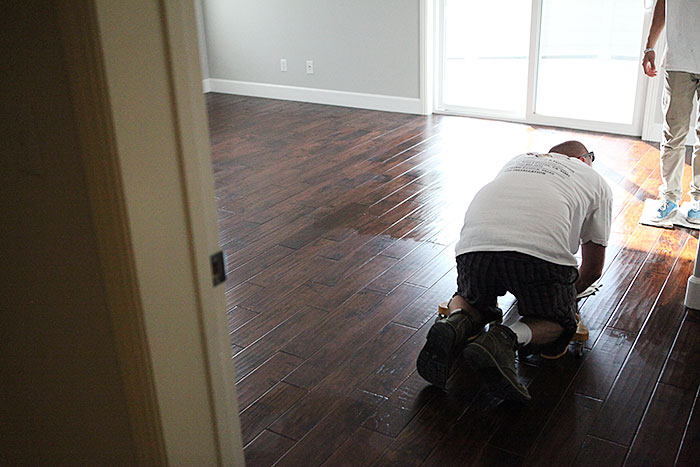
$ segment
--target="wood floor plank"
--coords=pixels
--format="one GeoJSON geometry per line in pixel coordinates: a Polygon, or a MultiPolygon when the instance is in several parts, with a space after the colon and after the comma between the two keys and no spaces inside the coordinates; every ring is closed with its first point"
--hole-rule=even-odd
{"type": "Polygon", "coordinates": [[[277,222],[270,221],[263,224],[256,230],[245,235],[236,241],[243,242],[240,248],[227,252],[226,259],[226,264],[242,264],[263,254],[273,246],[278,244],[286,238],[305,227],[308,224],[310,217],[306,217],[302,214],[297,213],[291,216],[293,219],[289,221],[283,221],[277,218],[274,220],[277,222]]]}
{"type": "Polygon", "coordinates": [[[283,415],[281,419],[277,420],[270,425],[270,429],[275,432],[297,441],[301,439],[305,436],[321,421],[338,406],[350,397],[346,394],[339,394],[330,390],[325,387],[318,387],[306,392],[305,397],[299,399],[298,403],[283,415]]]}
{"type": "Polygon", "coordinates": [[[653,246],[660,235],[660,229],[643,226],[639,226],[626,241],[627,246],[617,255],[612,263],[604,272],[600,280],[604,286],[596,295],[589,297],[580,308],[581,315],[590,332],[590,343],[594,343],[607,324],[610,317],[624,299],[631,283],[637,275],[649,254],[649,249],[653,246]]]}
{"type": "Polygon", "coordinates": [[[261,286],[248,282],[244,282],[225,290],[225,297],[227,309],[231,309],[245,301],[248,297],[253,296],[265,289],[261,286]]]}
{"type": "Polygon", "coordinates": [[[487,444],[501,424],[507,417],[509,412],[508,408],[499,407],[500,402],[492,399],[482,393],[478,397],[454,425],[425,461],[423,466],[466,465],[500,465],[500,459],[497,463],[487,451],[491,450],[493,455],[504,451],[487,444]]]}
{"type": "Polygon", "coordinates": [[[240,417],[241,429],[241,433],[244,446],[254,439],[298,400],[306,393],[306,390],[281,382],[253,404],[241,412],[240,417]]]}
{"type": "Polygon", "coordinates": [[[232,342],[245,347],[255,342],[295,314],[316,298],[319,292],[316,286],[311,284],[305,284],[285,294],[280,293],[279,302],[270,307],[266,307],[260,306],[260,302],[250,302],[249,306],[258,308],[256,319],[248,321],[241,326],[232,330],[231,335],[232,342]]]}
{"type": "Polygon", "coordinates": [[[356,351],[349,355],[340,367],[328,375],[322,385],[340,393],[350,387],[358,387],[371,373],[372,369],[377,367],[391,355],[395,353],[397,349],[402,347],[415,333],[413,329],[391,323],[389,323],[356,351]]]}
{"type": "Polygon", "coordinates": [[[591,351],[587,353],[586,358],[572,383],[572,389],[578,394],[602,401],[606,398],[627,358],[636,338],[636,334],[631,334],[610,328],[606,328],[591,351]]]}
{"type": "Polygon", "coordinates": [[[298,249],[314,240],[321,238],[327,231],[350,225],[357,224],[359,220],[365,212],[366,207],[356,203],[351,203],[341,206],[312,223],[307,227],[297,232],[293,235],[283,240],[280,244],[294,249],[298,249]]]}
{"type": "Polygon", "coordinates": [[[235,306],[227,311],[228,321],[230,333],[233,332],[242,326],[254,319],[259,315],[258,313],[244,308],[239,306],[235,306]]]}
{"type": "Polygon", "coordinates": [[[308,278],[313,277],[313,273],[327,266],[333,266],[333,260],[318,255],[319,252],[325,249],[330,241],[318,238],[312,243],[306,244],[291,254],[286,256],[252,278],[250,282],[266,287],[274,283],[274,288],[278,290],[288,290],[293,288],[308,281],[308,278]]]}
{"type": "Polygon", "coordinates": [[[244,220],[237,217],[234,215],[224,217],[219,225],[221,226],[219,234],[220,243],[225,251],[234,251],[242,247],[245,243],[242,239],[252,232],[258,232],[261,228],[261,224],[244,220]]]}
{"type": "MultiPolygon", "coordinates": [[[[343,242],[347,244],[347,248],[351,251],[361,246],[376,235],[380,235],[388,228],[390,224],[376,217],[363,212],[362,215],[357,218],[354,223],[328,229],[323,235],[324,238],[338,242],[343,242]],[[347,237],[359,237],[352,241],[347,237]]],[[[339,256],[327,256],[333,259],[341,259],[343,255],[339,256]]]]}
{"type": "Polygon", "coordinates": [[[435,397],[441,394],[441,389],[431,386],[414,371],[387,400],[381,404],[373,415],[363,422],[363,426],[371,430],[384,434],[393,438],[397,437],[400,433],[423,407],[435,397]]]}
{"type": "Polygon", "coordinates": [[[407,216],[389,227],[382,233],[399,240],[394,243],[382,252],[382,255],[400,260],[421,245],[421,241],[410,237],[411,232],[420,227],[425,221],[417,219],[413,219],[407,216]]]}
{"type": "Polygon", "coordinates": [[[409,278],[437,256],[446,247],[426,242],[425,242],[367,285],[367,289],[381,293],[389,294],[409,278]]]}
{"type": "MultiPolygon", "coordinates": [[[[272,220],[283,213],[295,208],[299,211],[299,206],[296,206],[291,203],[286,203],[290,195],[308,188],[307,185],[300,183],[293,187],[283,186],[271,186],[268,184],[247,196],[241,195],[233,195],[223,199],[217,203],[219,208],[234,215],[232,220],[238,219],[242,219],[259,224],[263,224],[272,220]]],[[[229,225],[223,219],[221,223],[223,227],[229,225]]]]}
{"type": "Polygon", "coordinates": [[[612,467],[617,466],[622,466],[624,462],[627,452],[627,448],[623,446],[598,438],[588,436],[584,442],[572,465],[580,467],[584,467],[594,465],[603,465],[612,467]]]}
{"type": "Polygon", "coordinates": [[[343,446],[344,441],[356,431],[362,421],[374,411],[381,397],[373,394],[357,390],[346,396],[340,396],[340,400],[329,414],[287,453],[281,457],[276,465],[295,467],[302,465],[322,465],[335,451],[343,446]]]}
{"type": "MultiPolygon", "coordinates": [[[[326,377],[302,400],[292,410],[276,421],[272,428],[277,432],[292,438],[300,439],[324,417],[335,403],[328,404],[327,398],[333,399],[334,395],[345,395],[367,377],[370,368],[376,367],[395,350],[395,342],[402,343],[414,330],[396,325],[390,324],[357,351],[350,355],[340,367],[328,372],[326,377]]],[[[378,402],[386,398],[382,396],[373,394],[379,398],[378,402]]]]}
{"type": "Polygon", "coordinates": [[[558,360],[548,361],[542,361],[542,366],[536,369],[535,377],[528,387],[532,400],[510,418],[507,423],[503,423],[495,433],[489,444],[523,457],[533,448],[539,434],[544,428],[562,399],[563,399],[582,361],[569,352],[558,360]]]}
{"type": "Polygon", "coordinates": [[[696,395],[691,415],[685,431],[680,450],[676,461],[676,465],[683,466],[692,466],[696,464],[700,454],[700,405],[698,402],[698,396],[696,395]]]}
{"type": "Polygon", "coordinates": [[[451,427],[470,406],[477,394],[479,385],[472,372],[458,372],[452,382],[453,386],[444,392],[430,388],[430,392],[437,392],[417,413],[400,432],[378,461],[378,465],[391,465],[414,466],[422,465],[425,461],[450,431],[451,427]]]}
{"type": "Polygon", "coordinates": [[[303,362],[301,358],[281,352],[277,352],[273,356],[260,366],[237,383],[236,388],[237,398],[239,410],[244,410],[270,389],[276,385],[303,362]]]}
{"type": "MultiPolygon", "coordinates": [[[[317,282],[333,287],[337,286],[346,277],[351,276],[368,262],[385,250],[390,245],[395,241],[389,237],[381,235],[377,235],[372,237],[356,235],[349,238],[353,242],[339,242],[332,245],[319,254],[323,256],[330,255],[330,250],[335,250],[335,254],[340,256],[334,264],[330,264],[324,269],[323,274],[318,275],[313,279],[317,282]],[[352,248],[358,243],[362,243],[356,248],[352,248]]],[[[389,260],[386,264],[390,267],[395,263],[389,260]]]]}
{"type": "MultiPolygon", "coordinates": [[[[358,268],[348,270],[344,276],[343,275],[335,286],[331,287],[329,291],[312,304],[316,306],[332,309],[339,306],[351,297],[363,289],[376,278],[396,263],[396,259],[383,256],[384,255],[377,255],[358,268]]],[[[322,282],[324,274],[322,270],[316,270],[312,277],[322,282]]]]}
{"type": "Polygon", "coordinates": [[[659,162],[659,153],[657,149],[653,148],[646,144],[642,144],[635,152],[638,158],[635,164],[630,164],[629,161],[625,161],[625,168],[615,174],[617,181],[610,183],[613,194],[613,221],[615,222],[620,215],[625,212],[627,207],[637,203],[645,197],[638,198],[637,195],[650,177],[658,178],[659,162]]]}
{"type": "Polygon", "coordinates": [[[644,200],[648,198],[655,198],[653,194],[661,182],[660,172],[657,166],[646,179],[638,185],[634,195],[619,213],[615,216],[611,226],[611,231],[617,233],[628,234],[637,228],[638,221],[644,206],[644,200]]]}
{"type": "Polygon", "coordinates": [[[660,292],[664,284],[667,274],[660,274],[653,272],[646,268],[646,261],[642,269],[634,279],[626,293],[625,297],[613,314],[608,323],[608,327],[632,334],[636,334],[640,331],[647,319],[660,292]]]}
{"type": "Polygon", "coordinates": [[[427,288],[431,287],[446,274],[455,268],[455,258],[454,245],[449,245],[442,249],[439,254],[418,270],[406,279],[407,283],[427,288]]]}
{"type": "MultiPolygon", "coordinates": [[[[415,370],[418,355],[425,343],[426,337],[430,326],[425,325],[420,329],[412,333],[411,337],[406,341],[386,360],[359,385],[359,387],[369,392],[389,397],[415,370]]],[[[391,325],[396,325],[392,321],[391,325]]]]}
{"type": "Polygon", "coordinates": [[[673,465],[676,459],[687,423],[690,416],[696,392],[695,390],[688,390],[662,384],[658,384],[633,442],[626,460],[626,465],[673,465]],[[660,425],[664,430],[659,430],[660,425]]]}
{"type": "Polygon", "coordinates": [[[681,251],[684,247],[689,238],[687,231],[679,229],[663,230],[657,241],[653,246],[646,260],[645,269],[651,272],[659,274],[667,274],[670,269],[669,264],[673,259],[677,258],[681,251]]]}
{"type": "Polygon", "coordinates": [[[662,373],[660,381],[665,384],[674,386],[680,388],[691,390],[700,387],[700,339],[697,338],[700,334],[700,321],[697,316],[698,312],[689,309],[684,319],[670,355],[662,373]]]}
{"type": "MultiPolygon", "coordinates": [[[[626,446],[630,445],[650,397],[662,370],[663,365],[670,351],[675,335],[685,313],[683,302],[684,290],[674,287],[665,287],[662,292],[651,316],[645,325],[626,362],[591,431],[591,435],[626,446]]],[[[676,263],[668,279],[669,283],[678,283],[689,276],[693,267],[692,256],[685,253],[676,263]]],[[[692,244],[687,243],[684,251],[687,252],[692,244]]]]}
{"type": "Polygon", "coordinates": [[[521,457],[504,450],[487,445],[482,454],[478,462],[480,465],[491,466],[512,466],[514,467],[523,465],[524,460],[521,457]]]}
{"type": "Polygon", "coordinates": [[[227,269],[227,279],[226,281],[227,287],[236,285],[249,280],[294,252],[295,250],[280,245],[276,245],[258,256],[250,260],[227,269]]]}
{"type": "Polygon", "coordinates": [[[321,319],[325,316],[326,312],[313,307],[305,306],[286,320],[281,323],[266,334],[264,339],[262,338],[245,347],[244,350],[234,356],[234,366],[236,370],[237,381],[246,376],[271,357],[297,335],[302,332],[316,320],[321,319]]]}
{"type": "MultiPolygon", "coordinates": [[[[220,235],[223,247],[227,248],[230,242],[235,241],[244,246],[248,246],[268,236],[275,239],[282,238],[287,235],[285,231],[291,226],[297,224],[301,224],[300,230],[307,223],[303,216],[313,212],[313,208],[300,206],[289,203],[281,203],[273,206],[272,218],[266,222],[260,223],[247,221],[240,217],[234,215],[223,223],[220,235]]],[[[235,259],[237,250],[231,251],[231,257],[235,259]]]]}
{"type": "Polygon", "coordinates": [[[251,467],[270,467],[294,445],[294,441],[269,431],[265,429],[261,434],[245,447],[244,451],[244,455],[246,466],[251,467]]]}
{"type": "Polygon", "coordinates": [[[381,434],[360,427],[348,437],[346,441],[323,463],[323,467],[354,467],[371,466],[374,462],[383,452],[392,440],[391,438],[381,434]]]}
{"type": "MultiPolygon", "coordinates": [[[[412,199],[408,199],[398,204],[388,203],[392,207],[389,209],[378,209],[375,211],[368,207],[367,212],[371,215],[376,215],[378,220],[388,225],[392,225],[407,218],[419,220],[411,216],[421,206],[412,199]]],[[[426,222],[422,222],[417,225],[424,225],[426,222]]]]}
{"type": "Polygon", "coordinates": [[[588,431],[593,423],[602,405],[602,401],[569,392],[553,413],[544,430],[540,432],[537,441],[525,459],[525,465],[556,465],[562,463],[567,464],[576,457],[581,446],[585,441],[588,431]]]}
{"type": "MultiPolygon", "coordinates": [[[[353,318],[353,321],[344,320],[344,332],[331,342],[320,349],[286,379],[290,383],[302,387],[311,388],[323,379],[337,367],[337,362],[342,361],[355,352],[373,336],[377,335],[397,314],[424,291],[409,285],[402,285],[399,289],[379,302],[374,308],[367,313],[353,318]]],[[[413,333],[413,329],[405,328],[408,332],[413,333]]],[[[396,347],[402,343],[400,341],[396,347]]]]}
{"type": "Polygon", "coordinates": [[[344,333],[348,326],[359,321],[384,298],[374,293],[361,291],[353,296],[338,307],[330,311],[327,317],[314,323],[310,328],[296,337],[283,347],[283,351],[308,359],[324,347],[330,345],[340,336],[344,333]]]}
{"type": "Polygon", "coordinates": [[[415,328],[419,328],[429,321],[437,317],[437,308],[440,303],[449,301],[456,290],[456,271],[452,270],[443,276],[430,288],[394,318],[394,322],[415,328]]]}
{"type": "Polygon", "coordinates": [[[396,179],[398,188],[390,194],[371,204],[366,210],[369,214],[381,217],[386,216],[400,209],[406,215],[416,210],[419,206],[409,201],[422,191],[426,190],[426,187],[418,184],[412,179],[407,177],[404,179],[396,179]]]}

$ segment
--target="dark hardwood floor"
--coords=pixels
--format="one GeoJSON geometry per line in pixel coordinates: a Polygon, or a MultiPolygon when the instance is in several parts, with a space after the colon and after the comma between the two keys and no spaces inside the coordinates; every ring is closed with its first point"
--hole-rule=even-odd
{"type": "MultiPolygon", "coordinates": [[[[245,455],[249,466],[382,465],[697,465],[700,452],[700,411],[697,407],[700,378],[700,314],[683,306],[686,281],[692,272],[698,233],[683,229],[667,230],[637,225],[645,197],[655,196],[659,185],[658,148],[638,139],[446,116],[427,117],[207,93],[221,242],[227,259],[226,294],[245,455]],[[527,383],[534,400],[523,406],[488,398],[469,368],[459,367],[444,392],[428,385],[415,372],[415,360],[435,316],[437,303],[450,297],[455,288],[454,247],[467,205],[476,191],[511,157],[528,150],[544,150],[566,139],[579,139],[597,154],[595,166],[612,186],[615,197],[613,231],[600,293],[581,303],[581,311],[591,335],[583,358],[569,354],[556,362],[533,359],[519,362],[519,374],[527,383]]],[[[504,297],[500,305],[508,311],[513,297],[504,297]]]]}

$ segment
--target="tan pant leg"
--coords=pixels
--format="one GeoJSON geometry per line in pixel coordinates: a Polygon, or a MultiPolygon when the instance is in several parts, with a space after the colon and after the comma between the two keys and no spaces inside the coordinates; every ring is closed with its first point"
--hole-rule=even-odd
{"type": "Polygon", "coordinates": [[[662,184],[659,188],[660,197],[678,203],[682,196],[683,190],[681,184],[685,158],[685,148],[684,143],[689,131],[690,117],[692,109],[693,99],[697,86],[694,82],[690,73],[674,71],[665,71],[664,90],[662,100],[662,106],[664,113],[664,122],[661,146],[661,168],[662,184]]]}
{"type": "Polygon", "coordinates": [[[698,104],[696,110],[695,135],[696,136],[691,163],[692,171],[692,178],[690,188],[691,199],[696,200],[700,200],[700,74],[692,74],[691,76],[695,85],[695,95],[696,95],[698,104]]]}

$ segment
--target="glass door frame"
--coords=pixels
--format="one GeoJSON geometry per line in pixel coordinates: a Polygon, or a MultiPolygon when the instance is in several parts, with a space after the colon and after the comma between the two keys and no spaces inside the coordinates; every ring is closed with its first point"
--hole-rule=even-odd
{"type": "Polygon", "coordinates": [[[540,34],[543,0],[531,0],[530,42],[529,46],[526,107],[524,113],[518,113],[450,105],[445,105],[443,94],[445,59],[445,0],[434,0],[433,28],[434,34],[434,103],[433,112],[438,114],[455,115],[492,119],[546,126],[550,126],[635,136],[641,136],[644,119],[648,82],[641,68],[641,55],[646,39],[646,34],[650,26],[652,9],[640,0],[640,8],[644,8],[644,20],[642,37],[639,38],[639,59],[638,74],[632,124],[615,123],[540,115],[535,112],[540,34]]]}

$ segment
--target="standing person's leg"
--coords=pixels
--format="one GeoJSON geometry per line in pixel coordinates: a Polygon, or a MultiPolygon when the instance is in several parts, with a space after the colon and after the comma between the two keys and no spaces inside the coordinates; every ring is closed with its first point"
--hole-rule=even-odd
{"type": "Polygon", "coordinates": [[[693,223],[700,223],[700,74],[691,74],[691,78],[695,86],[695,95],[698,100],[696,111],[695,134],[696,138],[691,161],[692,177],[690,187],[690,192],[692,204],[688,214],[688,220],[693,223]]]}
{"type": "Polygon", "coordinates": [[[682,179],[685,157],[685,148],[684,143],[689,131],[690,117],[692,109],[692,101],[695,91],[695,87],[690,73],[675,71],[664,71],[664,89],[662,99],[662,107],[664,114],[664,123],[662,136],[660,161],[662,184],[659,188],[660,198],[664,201],[656,214],[658,219],[666,218],[676,210],[683,194],[682,179]]]}
{"type": "Polygon", "coordinates": [[[435,322],[428,332],[426,343],[418,356],[417,365],[418,373],[426,380],[436,386],[444,388],[450,375],[455,360],[466,344],[482,332],[486,324],[493,321],[500,321],[503,312],[497,307],[497,296],[504,294],[505,290],[494,287],[488,281],[490,263],[483,253],[470,253],[457,257],[457,291],[448,304],[450,315],[435,322]]]}

